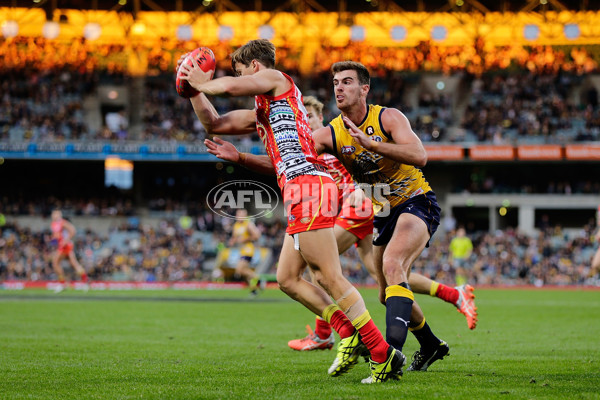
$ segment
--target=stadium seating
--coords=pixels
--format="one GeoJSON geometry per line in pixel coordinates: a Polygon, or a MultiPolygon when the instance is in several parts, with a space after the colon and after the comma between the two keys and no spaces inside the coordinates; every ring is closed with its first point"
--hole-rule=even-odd
{"type": "MultiPolygon", "coordinates": [[[[423,142],[546,143],[567,143],[579,140],[596,140],[600,134],[600,122],[597,94],[585,76],[599,69],[595,53],[588,53],[585,48],[516,45],[483,50],[481,43],[461,46],[436,46],[423,41],[418,47],[379,48],[355,42],[343,48],[326,46],[315,56],[313,74],[299,76],[298,48],[280,47],[279,59],[298,82],[305,94],[314,94],[323,99],[332,99],[329,72],[330,63],[343,59],[359,59],[370,69],[373,76],[369,101],[399,108],[405,111],[423,142]],[[450,77],[461,84],[452,94],[439,88],[437,94],[423,84],[424,76],[434,74],[443,82],[450,77]],[[503,102],[507,95],[515,100],[509,104],[503,102]],[[466,132],[454,134],[460,127],[466,132]]],[[[205,132],[198,122],[188,101],[178,97],[173,86],[175,64],[181,53],[194,44],[163,40],[147,49],[147,75],[133,78],[127,74],[127,48],[120,44],[96,44],[83,40],[71,46],[41,38],[18,38],[0,41],[0,59],[4,60],[0,74],[6,83],[3,92],[3,110],[0,116],[0,143],[59,141],[128,141],[193,143],[204,138],[205,132]],[[128,123],[116,129],[105,122],[113,104],[85,100],[97,97],[101,88],[121,87],[135,109],[125,106],[128,123]]],[[[231,72],[226,58],[233,48],[226,42],[213,47],[219,62],[217,77],[231,72]]],[[[218,98],[215,102],[219,113],[242,107],[252,107],[252,102],[218,98]]],[[[327,101],[324,113],[328,120],[336,114],[335,105],[327,101]]]]}

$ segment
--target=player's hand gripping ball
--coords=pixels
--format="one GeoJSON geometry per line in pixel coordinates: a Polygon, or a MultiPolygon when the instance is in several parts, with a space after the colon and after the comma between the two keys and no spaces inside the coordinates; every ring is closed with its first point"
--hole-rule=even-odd
{"type": "Polygon", "coordinates": [[[209,80],[213,78],[216,63],[213,51],[206,47],[200,47],[187,54],[183,61],[178,65],[176,79],[176,90],[179,95],[184,98],[192,98],[200,93],[192,87],[186,79],[182,79],[182,74],[185,74],[185,71],[182,71],[182,66],[187,65],[192,68],[194,65],[192,60],[195,60],[198,65],[203,72],[210,72],[209,80]]]}

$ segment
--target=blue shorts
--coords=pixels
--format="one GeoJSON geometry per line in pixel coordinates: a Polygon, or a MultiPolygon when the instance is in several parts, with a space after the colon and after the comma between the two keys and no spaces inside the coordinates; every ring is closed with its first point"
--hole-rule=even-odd
{"type": "MultiPolygon", "coordinates": [[[[431,238],[440,224],[440,214],[441,210],[437,202],[436,195],[432,190],[428,192],[414,197],[392,208],[388,216],[382,217],[374,217],[374,233],[373,246],[382,246],[388,244],[393,234],[399,216],[404,213],[410,213],[424,220],[431,238]]],[[[429,240],[426,246],[429,247],[429,240]]]]}

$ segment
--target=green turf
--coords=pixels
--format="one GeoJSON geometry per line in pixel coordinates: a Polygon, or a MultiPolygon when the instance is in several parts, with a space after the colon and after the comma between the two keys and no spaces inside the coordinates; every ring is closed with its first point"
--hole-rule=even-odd
{"type": "MultiPolygon", "coordinates": [[[[0,399],[407,399],[463,398],[468,399],[600,399],[600,291],[555,291],[477,290],[480,323],[475,331],[468,331],[464,317],[450,305],[426,296],[417,296],[435,333],[449,343],[451,356],[434,364],[427,373],[406,373],[402,381],[368,386],[359,383],[368,373],[368,366],[362,363],[340,378],[330,378],[326,372],[335,355],[333,351],[300,353],[287,349],[287,340],[304,335],[304,326],[315,321],[308,312],[276,290],[268,290],[256,301],[226,301],[231,299],[246,300],[246,291],[168,291],[91,292],[87,294],[71,291],[55,295],[47,291],[0,291],[0,399]]],[[[384,327],[385,309],[377,303],[375,290],[362,290],[377,325],[384,327]]],[[[417,349],[416,340],[410,335],[404,350],[408,358],[417,349]]]]}

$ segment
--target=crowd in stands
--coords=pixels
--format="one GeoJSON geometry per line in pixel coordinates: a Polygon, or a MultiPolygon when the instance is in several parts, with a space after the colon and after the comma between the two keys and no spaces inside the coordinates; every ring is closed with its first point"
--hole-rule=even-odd
{"type": "MultiPolygon", "coordinates": [[[[541,286],[548,285],[571,285],[588,284],[599,285],[599,271],[591,271],[590,262],[599,244],[593,242],[593,227],[588,225],[575,235],[569,236],[558,226],[540,230],[536,236],[525,235],[512,229],[499,230],[493,233],[483,232],[472,233],[473,251],[466,263],[467,281],[477,284],[508,285],[520,284],[541,286]]],[[[452,235],[441,236],[441,240],[434,241],[424,252],[414,265],[414,270],[444,282],[453,281],[456,270],[448,249],[452,235]]]]}
{"type": "Polygon", "coordinates": [[[131,216],[135,215],[135,207],[132,200],[123,198],[100,197],[94,198],[58,198],[53,196],[23,199],[13,199],[6,195],[0,197],[0,213],[17,216],[49,216],[53,209],[62,209],[67,215],[76,216],[131,216]]]}
{"type": "MultiPolygon", "coordinates": [[[[300,76],[300,48],[282,45],[278,49],[278,67],[292,75],[305,94],[312,94],[326,100],[325,117],[328,121],[338,112],[333,100],[329,68],[333,62],[348,59],[361,61],[370,69],[373,77],[369,102],[397,107],[407,114],[415,130],[424,141],[471,141],[507,143],[517,140],[540,142],[555,142],[597,140],[600,135],[600,113],[597,94],[584,77],[598,71],[598,46],[576,47],[526,46],[518,44],[501,47],[488,47],[481,38],[463,46],[437,46],[425,41],[415,47],[382,48],[355,41],[344,47],[325,46],[315,54],[313,73],[300,76]],[[442,95],[424,91],[418,94],[418,104],[408,101],[405,88],[419,84],[422,75],[430,72],[458,76],[472,86],[465,91],[442,95]],[[586,93],[575,99],[579,88],[585,88],[586,93]],[[464,98],[471,99],[463,108],[464,98]]],[[[0,141],[116,140],[171,141],[191,142],[203,139],[205,134],[188,101],[177,96],[174,87],[174,69],[180,55],[199,46],[199,42],[184,42],[163,39],[157,43],[142,45],[96,43],[81,39],[68,44],[41,38],[0,39],[0,75],[2,79],[0,118],[0,141]],[[87,125],[83,101],[88,96],[96,94],[98,86],[105,83],[126,85],[132,73],[141,69],[145,72],[139,119],[125,111],[125,118],[142,122],[134,130],[130,123],[114,130],[105,119],[103,128],[93,129],[87,125]]],[[[210,44],[218,62],[216,77],[231,73],[229,55],[233,48],[229,42],[210,44]]],[[[252,100],[215,99],[219,113],[236,108],[252,108],[252,100]]]]}
{"type": "MultiPolygon", "coordinates": [[[[102,235],[90,229],[79,231],[75,241],[76,254],[92,280],[153,282],[166,281],[212,280],[215,256],[224,247],[231,232],[232,220],[207,212],[201,212],[194,218],[183,216],[179,218],[156,220],[154,224],[142,223],[134,218],[111,228],[108,234],[102,235]]],[[[532,285],[600,285],[600,271],[590,270],[590,261],[599,244],[593,242],[594,227],[589,224],[576,233],[567,234],[560,226],[544,227],[534,235],[526,235],[510,228],[493,232],[468,232],[474,249],[466,262],[467,280],[473,284],[532,285]]],[[[53,250],[49,228],[35,231],[8,220],[0,229],[0,280],[51,280],[56,278],[51,266],[51,254],[53,250]]],[[[447,284],[454,285],[456,268],[448,248],[455,232],[440,230],[414,266],[413,270],[447,284]]],[[[258,245],[272,250],[273,259],[277,261],[285,230],[283,222],[275,220],[268,222],[258,220],[257,225],[262,234],[258,245]]],[[[345,273],[355,283],[374,284],[360,261],[356,252],[353,248],[340,257],[345,273]]],[[[276,261],[265,272],[275,273],[276,261]]]]}
{"type": "Polygon", "coordinates": [[[600,136],[598,94],[594,86],[588,89],[586,95],[579,103],[570,99],[572,89],[580,85],[584,77],[562,71],[556,72],[544,72],[535,74],[528,71],[508,74],[486,74],[473,80],[470,102],[462,118],[461,127],[474,136],[478,142],[491,142],[497,144],[524,143],[566,143],[582,140],[597,140],[600,136]]]}
{"type": "Polygon", "coordinates": [[[315,63],[316,69],[326,71],[334,62],[342,60],[359,60],[368,67],[374,76],[384,76],[387,71],[440,72],[447,74],[462,72],[477,76],[488,71],[514,69],[523,69],[531,72],[566,71],[579,75],[594,72],[598,67],[598,61],[586,51],[578,48],[564,49],[557,49],[550,46],[525,46],[518,44],[500,47],[488,47],[482,38],[477,38],[474,43],[460,46],[436,46],[428,42],[422,42],[416,47],[397,47],[389,48],[375,47],[368,43],[354,42],[345,47],[323,46],[323,50],[317,53],[315,63]]]}

